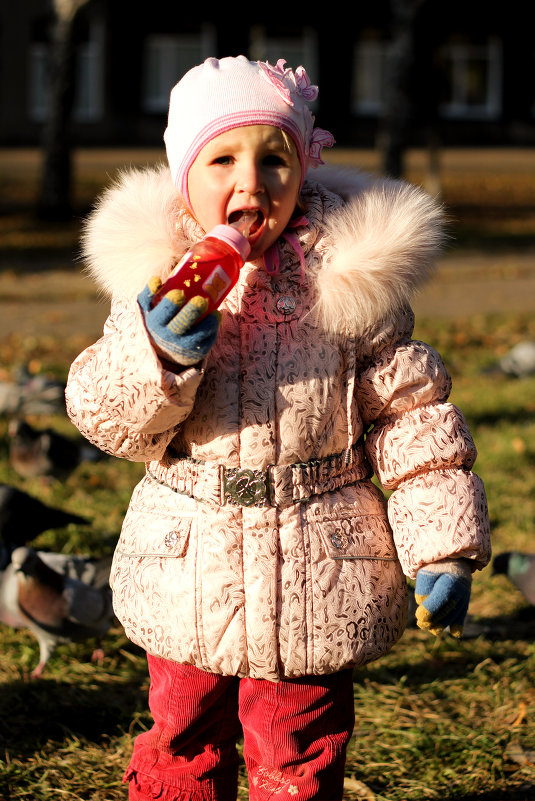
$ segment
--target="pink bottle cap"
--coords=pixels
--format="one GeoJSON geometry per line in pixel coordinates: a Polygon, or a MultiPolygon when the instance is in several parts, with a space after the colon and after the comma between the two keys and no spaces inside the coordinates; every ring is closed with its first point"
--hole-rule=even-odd
{"type": "Polygon", "coordinates": [[[238,252],[244,262],[249,254],[251,249],[250,245],[246,237],[241,234],[237,229],[230,225],[221,224],[216,226],[206,235],[208,236],[217,238],[225,242],[238,252]]]}

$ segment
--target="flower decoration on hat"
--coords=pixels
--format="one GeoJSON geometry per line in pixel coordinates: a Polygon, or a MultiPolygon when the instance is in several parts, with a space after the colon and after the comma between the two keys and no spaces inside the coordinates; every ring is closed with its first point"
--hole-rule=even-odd
{"type": "Polygon", "coordinates": [[[314,167],[325,163],[324,162],[321,157],[321,153],[322,147],[332,147],[335,142],[333,135],[328,131],[317,126],[312,132],[309,144],[309,149],[308,156],[310,165],[314,167]]]}
{"type": "Polygon", "coordinates": [[[257,62],[260,68],[264,77],[270,82],[277,92],[287,104],[294,107],[294,102],[291,95],[291,90],[297,88],[297,82],[295,77],[291,68],[284,68],[286,60],[280,58],[275,67],[267,62],[257,62]]]}
{"type": "Polygon", "coordinates": [[[307,101],[311,102],[317,99],[319,89],[316,85],[312,85],[304,67],[300,66],[295,70],[295,78],[299,94],[307,101]]]}
{"type": "Polygon", "coordinates": [[[312,84],[304,67],[300,66],[294,71],[290,68],[285,67],[286,59],[279,59],[275,66],[265,62],[258,62],[263,76],[275,89],[281,98],[291,107],[302,112],[305,131],[305,143],[308,165],[314,167],[324,163],[321,157],[322,147],[332,147],[335,141],[331,133],[321,128],[314,128],[314,117],[305,103],[315,101],[318,95],[318,87],[312,84]]]}

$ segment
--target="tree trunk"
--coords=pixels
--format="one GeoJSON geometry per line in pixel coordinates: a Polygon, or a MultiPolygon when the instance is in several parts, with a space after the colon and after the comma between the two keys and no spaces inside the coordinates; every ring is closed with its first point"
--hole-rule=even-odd
{"type": "Polygon", "coordinates": [[[414,21],[418,10],[424,0],[390,0],[392,16],[392,43],[386,67],[385,107],[379,124],[378,145],[381,155],[382,169],[384,173],[393,177],[401,177],[404,173],[404,155],[407,145],[407,135],[411,114],[410,79],[414,49],[414,21]]]}
{"type": "Polygon", "coordinates": [[[73,28],[76,15],[79,9],[88,0],[54,0],[55,19],[51,47],[50,70],[50,89],[48,109],[43,134],[43,167],[40,192],[37,208],[39,216],[46,219],[68,219],[72,214],[71,186],[72,182],[71,132],[70,125],[74,98],[75,82],[73,28]]]}

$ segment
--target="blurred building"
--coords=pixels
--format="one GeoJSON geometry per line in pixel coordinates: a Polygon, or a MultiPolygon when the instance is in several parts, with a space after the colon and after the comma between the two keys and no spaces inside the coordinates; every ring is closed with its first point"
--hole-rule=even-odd
{"type": "MultiPolygon", "coordinates": [[[[535,43],[527,17],[527,4],[512,0],[505,6],[481,2],[422,0],[413,21],[394,16],[392,9],[416,5],[415,0],[376,0],[372,3],[326,4],[316,13],[304,5],[219,4],[209,13],[203,8],[158,0],[137,4],[124,0],[92,0],[79,13],[73,33],[76,45],[73,72],[75,94],[72,129],[75,144],[84,146],[161,145],[170,88],[188,68],[208,56],[243,55],[273,62],[282,56],[292,68],[304,63],[314,82],[320,84],[320,97],[315,110],[318,125],[332,130],[339,145],[374,147],[388,99],[388,67],[404,45],[411,58],[403,64],[406,82],[406,125],[412,147],[424,144],[433,136],[446,145],[530,146],[535,144],[535,43]]],[[[0,146],[38,145],[47,111],[52,14],[50,0],[4,1],[0,6],[0,146]]]]}

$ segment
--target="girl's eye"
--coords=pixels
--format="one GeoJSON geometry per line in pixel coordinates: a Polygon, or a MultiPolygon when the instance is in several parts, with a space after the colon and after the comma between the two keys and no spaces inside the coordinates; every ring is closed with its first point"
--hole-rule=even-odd
{"type": "Polygon", "coordinates": [[[224,165],[229,164],[232,162],[232,158],[229,156],[222,156],[215,158],[213,162],[215,164],[219,164],[224,165]]]}
{"type": "Polygon", "coordinates": [[[285,161],[283,157],[277,154],[270,154],[264,158],[264,164],[267,166],[280,166],[285,164],[285,161]]]}

